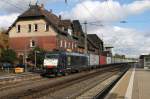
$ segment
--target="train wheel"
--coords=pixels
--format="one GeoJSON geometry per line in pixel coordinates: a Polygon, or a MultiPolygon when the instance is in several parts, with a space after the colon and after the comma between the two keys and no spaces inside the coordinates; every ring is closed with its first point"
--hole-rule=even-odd
{"type": "Polygon", "coordinates": [[[57,71],[54,75],[56,78],[58,75],[57,71]]]}

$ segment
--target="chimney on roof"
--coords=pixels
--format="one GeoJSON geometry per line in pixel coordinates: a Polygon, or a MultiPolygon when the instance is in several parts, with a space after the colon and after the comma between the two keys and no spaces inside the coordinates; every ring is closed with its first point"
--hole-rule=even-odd
{"type": "Polygon", "coordinates": [[[41,7],[43,10],[44,8],[44,4],[42,2],[41,7]]]}
{"type": "Polygon", "coordinates": [[[61,15],[59,15],[59,19],[61,20],[61,15]]]}
{"type": "Polygon", "coordinates": [[[50,9],[49,12],[52,13],[52,9],[50,9]]]}

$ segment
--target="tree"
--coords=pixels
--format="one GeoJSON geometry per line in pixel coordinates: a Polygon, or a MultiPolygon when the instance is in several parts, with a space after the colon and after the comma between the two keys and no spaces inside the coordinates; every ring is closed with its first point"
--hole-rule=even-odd
{"type": "Polygon", "coordinates": [[[8,42],[8,35],[6,34],[6,30],[2,28],[0,28],[0,53],[1,53],[3,49],[7,49],[9,45],[8,42]]]}
{"type": "Polygon", "coordinates": [[[36,55],[36,61],[37,67],[39,67],[43,64],[45,51],[42,49],[38,47],[35,47],[34,49],[30,51],[28,57],[28,61],[31,61],[34,65],[35,61],[35,55],[36,55]],[[35,54],[35,53],[36,53],[36,54],[35,54]]]}
{"type": "Polygon", "coordinates": [[[14,63],[17,59],[16,52],[14,50],[10,49],[3,49],[1,53],[1,57],[0,60],[3,62],[14,63]]]}

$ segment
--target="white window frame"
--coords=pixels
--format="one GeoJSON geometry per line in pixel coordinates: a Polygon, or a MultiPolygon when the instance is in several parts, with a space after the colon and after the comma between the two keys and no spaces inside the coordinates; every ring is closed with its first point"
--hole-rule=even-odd
{"type": "Polygon", "coordinates": [[[36,47],[36,43],[35,40],[30,40],[30,46],[31,48],[36,47]],[[34,41],[34,46],[33,44],[34,41]]]}
{"type": "Polygon", "coordinates": [[[49,24],[45,24],[45,31],[48,31],[49,31],[49,24]],[[46,29],[48,28],[48,30],[46,29]],[[48,27],[47,27],[47,26],[48,26],[48,27]]]}
{"type": "Polygon", "coordinates": [[[72,50],[74,47],[74,42],[72,42],[72,50]]]}
{"type": "Polygon", "coordinates": [[[63,47],[63,41],[61,39],[60,43],[60,47],[63,47]]]}
{"type": "Polygon", "coordinates": [[[62,28],[63,32],[65,28],[63,26],[62,28]]]}
{"type": "Polygon", "coordinates": [[[77,43],[75,43],[75,48],[77,48],[77,43]]]}
{"type": "Polygon", "coordinates": [[[68,28],[68,34],[71,35],[72,35],[72,30],[68,28]]]}
{"type": "Polygon", "coordinates": [[[67,48],[67,42],[65,40],[65,48],[67,48]]]}
{"type": "Polygon", "coordinates": [[[70,42],[68,42],[68,48],[70,48],[70,42]]]}

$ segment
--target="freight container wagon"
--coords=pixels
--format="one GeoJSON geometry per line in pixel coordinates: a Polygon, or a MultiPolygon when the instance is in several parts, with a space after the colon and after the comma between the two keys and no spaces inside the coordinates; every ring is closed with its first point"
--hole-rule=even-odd
{"type": "Polygon", "coordinates": [[[99,56],[98,55],[90,54],[89,55],[89,65],[94,68],[99,65],[99,56]]]}
{"type": "Polygon", "coordinates": [[[107,57],[106,62],[108,63],[106,64],[111,64],[112,62],[111,58],[112,59],[111,57],[107,57]]]}
{"type": "Polygon", "coordinates": [[[99,58],[99,65],[103,65],[106,64],[106,56],[100,55],[99,58]]]}

